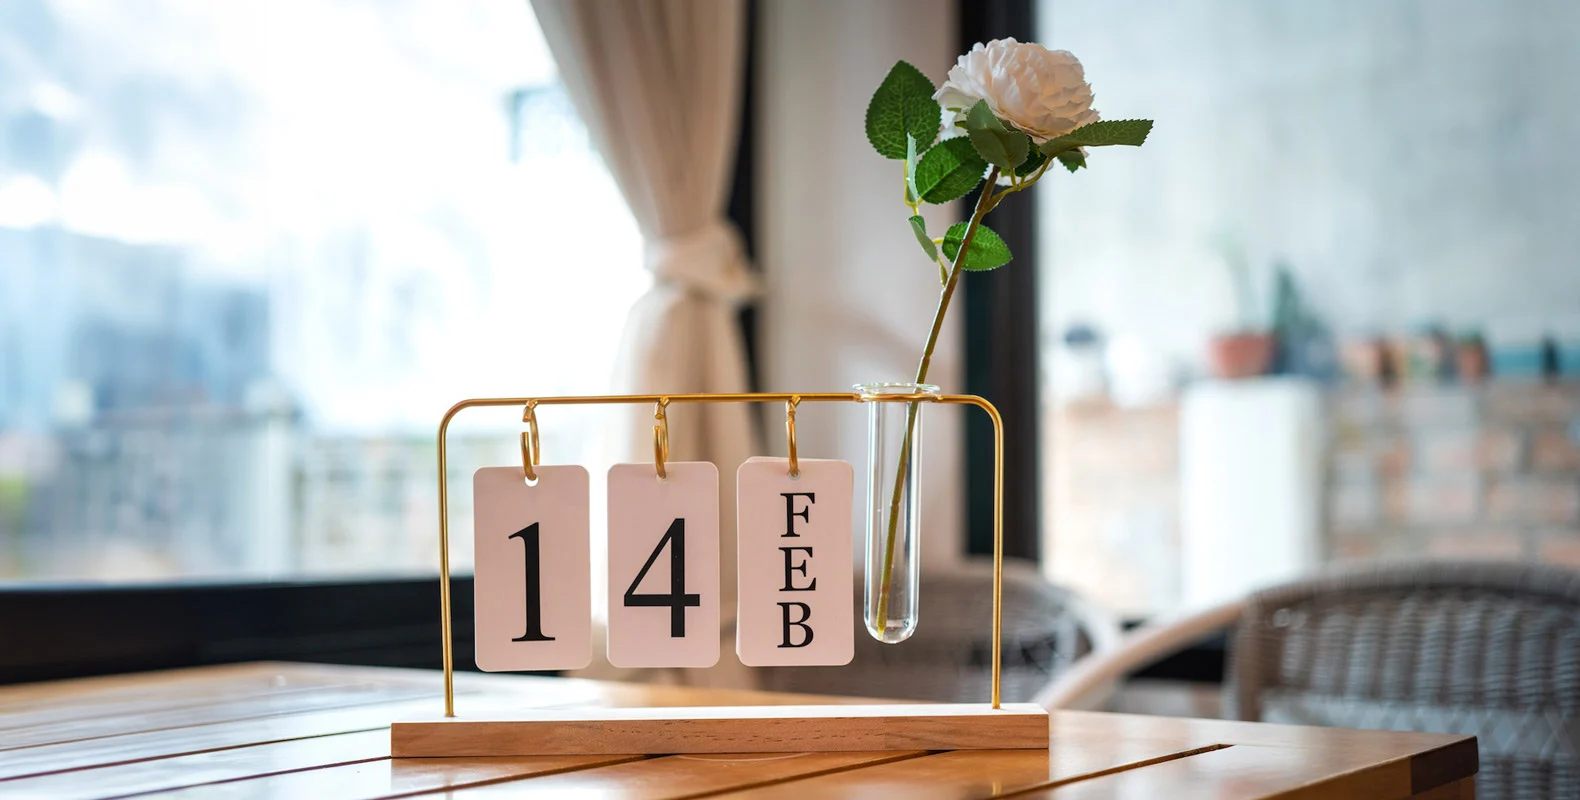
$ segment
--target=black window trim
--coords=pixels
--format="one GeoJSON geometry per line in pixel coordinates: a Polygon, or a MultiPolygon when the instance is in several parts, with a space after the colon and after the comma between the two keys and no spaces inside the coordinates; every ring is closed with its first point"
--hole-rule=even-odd
{"type": "MultiPolygon", "coordinates": [[[[1039,388],[1037,283],[1039,266],[1038,191],[1023,193],[994,211],[990,221],[1015,256],[1007,267],[982,274],[968,275],[962,281],[965,390],[991,400],[1001,413],[1005,428],[1004,544],[1006,557],[1039,561],[1040,545],[1039,388]]],[[[966,552],[973,555],[992,554],[994,449],[992,422],[982,414],[969,414],[965,425],[967,532],[966,552]]],[[[961,0],[958,5],[959,52],[965,52],[976,43],[1011,37],[1023,42],[1038,40],[1036,0],[961,0]]]]}

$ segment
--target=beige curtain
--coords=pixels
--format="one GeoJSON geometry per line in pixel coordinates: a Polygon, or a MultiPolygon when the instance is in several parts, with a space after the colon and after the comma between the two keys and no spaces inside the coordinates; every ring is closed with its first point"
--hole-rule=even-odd
{"type": "MultiPolygon", "coordinates": [[[[726,190],[737,142],[746,18],[742,0],[531,0],[566,87],[646,239],[646,262],[656,284],[629,312],[616,371],[617,393],[743,392],[749,388],[736,308],[755,291],[736,228],[725,217],[726,190]]],[[[734,478],[737,465],[758,451],[748,405],[669,406],[671,460],[710,460],[719,468],[721,496],[721,617],[732,621],[735,613],[734,478]]],[[[653,408],[631,407],[623,428],[620,459],[651,460],[653,408]]],[[[733,636],[725,630],[720,668],[700,674],[690,670],[665,677],[682,682],[737,685],[748,679],[734,658],[733,636]]]]}

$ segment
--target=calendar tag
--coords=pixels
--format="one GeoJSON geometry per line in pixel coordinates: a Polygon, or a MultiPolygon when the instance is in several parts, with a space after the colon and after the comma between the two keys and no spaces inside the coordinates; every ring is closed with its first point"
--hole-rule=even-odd
{"type": "Polygon", "coordinates": [[[737,652],[743,664],[755,666],[843,665],[850,662],[854,653],[853,551],[852,546],[854,472],[848,461],[799,458],[799,478],[790,478],[787,458],[754,458],[743,464],[737,472],[738,602],[737,652]]]}
{"type": "Polygon", "coordinates": [[[475,657],[479,669],[486,671],[581,669],[591,662],[591,608],[589,526],[589,476],[582,466],[537,466],[537,484],[526,485],[521,467],[484,467],[474,473],[474,541],[475,657]]]}
{"type": "Polygon", "coordinates": [[[666,464],[667,478],[659,480],[651,463],[615,464],[608,474],[608,584],[609,590],[608,659],[616,667],[710,667],[719,661],[720,564],[719,480],[716,466],[708,462],[673,462],[666,464]]]}

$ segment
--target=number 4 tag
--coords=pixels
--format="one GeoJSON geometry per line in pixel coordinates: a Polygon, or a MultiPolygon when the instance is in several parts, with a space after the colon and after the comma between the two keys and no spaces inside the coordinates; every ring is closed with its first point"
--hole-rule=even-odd
{"type": "Polygon", "coordinates": [[[591,636],[588,473],[581,466],[538,466],[538,483],[528,486],[520,467],[485,467],[474,473],[474,580],[476,663],[484,671],[580,669],[589,665],[591,657],[591,636]]]}
{"type": "Polygon", "coordinates": [[[719,504],[717,467],[707,462],[673,462],[666,465],[667,478],[659,480],[652,464],[616,464],[608,474],[608,520],[609,580],[608,659],[615,667],[710,667],[719,659],[719,504]]]}

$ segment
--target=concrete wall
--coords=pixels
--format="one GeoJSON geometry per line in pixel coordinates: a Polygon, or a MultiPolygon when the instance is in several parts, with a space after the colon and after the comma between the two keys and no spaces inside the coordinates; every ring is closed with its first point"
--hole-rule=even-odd
{"type": "Polygon", "coordinates": [[[1340,332],[1395,331],[1433,319],[1458,328],[1489,326],[1494,340],[1505,331],[1571,328],[1580,312],[1580,192],[1580,102],[1580,4],[1566,0],[1135,0],[1122,4],[1043,0],[1044,43],[1074,51],[1084,62],[1104,118],[1153,117],[1158,125],[1143,150],[1098,151],[1087,174],[1057,176],[1045,203],[1046,332],[1051,339],[1071,319],[1094,321],[1112,333],[1128,333],[1179,360],[1194,363],[1209,332],[1238,323],[1224,255],[1236,249],[1263,275],[1258,298],[1266,301],[1266,268],[1281,259],[1289,264],[1320,313],[1340,332]]]}

